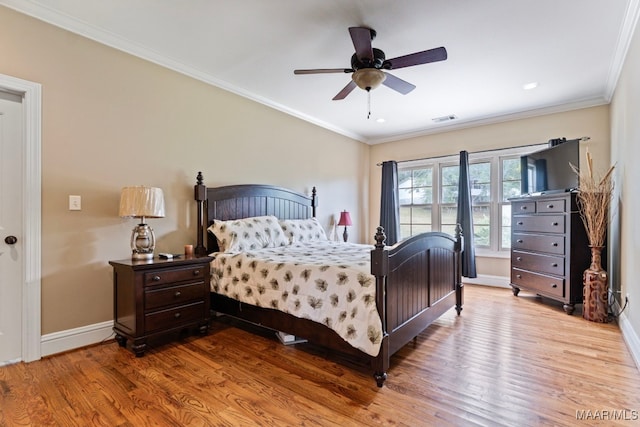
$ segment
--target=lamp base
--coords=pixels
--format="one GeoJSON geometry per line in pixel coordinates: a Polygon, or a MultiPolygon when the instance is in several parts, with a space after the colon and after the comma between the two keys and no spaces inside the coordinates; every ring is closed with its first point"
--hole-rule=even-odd
{"type": "Polygon", "coordinates": [[[154,255],[153,253],[135,253],[135,251],[132,255],[132,259],[135,260],[149,260],[153,259],[154,255]]]}
{"type": "Polygon", "coordinates": [[[137,260],[152,260],[154,256],[153,252],[155,247],[155,235],[151,227],[144,223],[140,223],[133,229],[131,239],[132,259],[137,260]]]}
{"type": "Polygon", "coordinates": [[[344,242],[347,242],[348,240],[348,235],[347,228],[346,226],[344,227],[343,238],[344,242]]]}

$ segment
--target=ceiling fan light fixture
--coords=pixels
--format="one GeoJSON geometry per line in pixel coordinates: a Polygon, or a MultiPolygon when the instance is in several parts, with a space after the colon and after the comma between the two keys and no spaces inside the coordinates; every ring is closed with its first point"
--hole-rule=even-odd
{"type": "Polygon", "coordinates": [[[364,90],[369,91],[376,88],[381,85],[386,78],[386,74],[382,71],[378,69],[374,68],[363,68],[355,71],[352,75],[352,79],[356,84],[360,88],[364,90]]]}

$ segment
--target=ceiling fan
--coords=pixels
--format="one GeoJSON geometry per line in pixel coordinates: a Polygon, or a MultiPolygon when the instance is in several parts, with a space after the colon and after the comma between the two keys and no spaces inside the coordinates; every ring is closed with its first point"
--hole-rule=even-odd
{"type": "Polygon", "coordinates": [[[404,95],[415,89],[414,85],[391,74],[381,70],[391,70],[445,60],[447,59],[447,52],[445,48],[441,47],[414,53],[387,60],[383,51],[372,47],[371,41],[376,38],[376,30],[364,27],[350,27],[349,31],[355,50],[351,58],[351,68],[315,69],[294,69],[294,74],[350,73],[352,73],[352,79],[332,100],[342,100],[357,87],[369,92],[382,84],[404,95]]]}

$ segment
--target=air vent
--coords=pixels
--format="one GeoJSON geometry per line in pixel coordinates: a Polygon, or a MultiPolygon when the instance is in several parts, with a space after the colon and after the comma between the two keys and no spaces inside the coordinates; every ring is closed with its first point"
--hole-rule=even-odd
{"type": "Polygon", "coordinates": [[[438,123],[449,121],[457,119],[457,116],[452,114],[450,115],[448,115],[435,118],[432,119],[433,122],[438,123]]]}

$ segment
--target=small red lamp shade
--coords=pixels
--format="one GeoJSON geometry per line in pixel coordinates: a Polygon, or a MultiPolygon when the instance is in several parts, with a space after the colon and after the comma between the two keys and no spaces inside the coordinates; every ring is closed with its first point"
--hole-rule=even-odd
{"type": "Polygon", "coordinates": [[[337,225],[340,226],[345,226],[344,230],[343,235],[344,242],[347,242],[348,238],[347,227],[352,225],[352,221],[350,217],[350,213],[347,211],[342,211],[340,217],[339,221],[337,225]]]}

